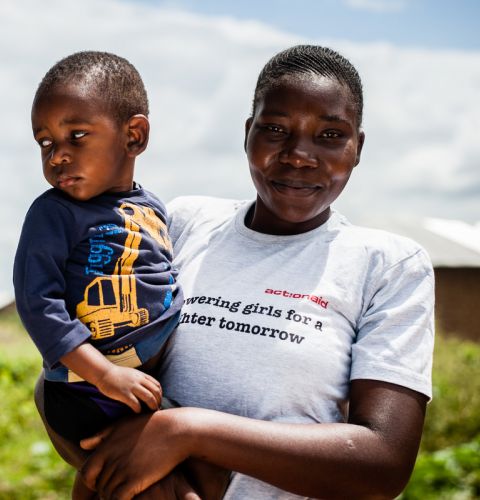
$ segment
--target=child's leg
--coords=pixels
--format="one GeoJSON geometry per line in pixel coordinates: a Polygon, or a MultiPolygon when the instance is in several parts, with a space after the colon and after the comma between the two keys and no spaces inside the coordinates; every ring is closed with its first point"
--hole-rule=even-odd
{"type": "MultiPolygon", "coordinates": [[[[79,470],[88,456],[89,452],[81,449],[79,445],[64,438],[57,433],[51,428],[46,419],[44,409],[44,378],[42,373],[36,383],[34,395],[35,403],[48,435],[54,447],[61,457],[70,465],[79,470]]],[[[72,499],[77,500],[94,500],[98,498],[95,493],[88,489],[84,484],[78,472],[77,472],[74,484],[72,490],[72,499]]]]}
{"type": "MultiPolygon", "coordinates": [[[[186,464],[185,474],[192,485],[197,487],[201,493],[201,498],[207,500],[214,500],[222,498],[230,479],[230,472],[205,463],[197,462],[190,460],[186,464]]],[[[42,372],[35,387],[35,402],[39,413],[50,439],[56,450],[63,459],[77,470],[81,468],[87,458],[89,453],[84,450],[77,444],[62,437],[50,427],[45,417],[44,404],[44,377],[42,372]]],[[[95,496],[85,496],[88,494],[92,494],[91,490],[81,489],[85,486],[77,475],[72,493],[73,498],[81,499],[82,498],[95,499],[95,496]],[[83,497],[79,495],[86,495],[83,497]]],[[[171,406],[178,406],[174,404],[171,406]]]]}
{"type": "Polygon", "coordinates": [[[96,387],[85,382],[73,383],[55,382],[44,380],[44,414],[49,425],[60,435],[70,441],[79,443],[81,439],[92,436],[109,425],[118,418],[132,412],[125,404],[112,400],[100,393],[96,387]]]}
{"type": "Polygon", "coordinates": [[[35,402],[38,411],[48,435],[55,449],[64,460],[73,467],[78,470],[83,464],[88,456],[88,452],[80,448],[79,444],[70,441],[62,437],[51,428],[46,419],[44,408],[44,377],[43,371],[36,383],[34,395],[35,402]]]}

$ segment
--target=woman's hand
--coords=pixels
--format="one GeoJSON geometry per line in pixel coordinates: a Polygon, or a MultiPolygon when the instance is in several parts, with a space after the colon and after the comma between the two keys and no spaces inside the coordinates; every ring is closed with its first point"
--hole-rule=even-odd
{"type": "Polygon", "coordinates": [[[102,498],[129,499],[143,492],[169,474],[175,467],[189,456],[189,441],[184,408],[159,411],[151,414],[132,417],[119,422],[95,436],[81,441],[82,448],[95,451],[87,460],[82,469],[82,475],[87,486],[98,492],[102,498]]]}
{"type": "Polygon", "coordinates": [[[167,477],[149,487],[149,488],[135,497],[135,500],[201,500],[201,498],[188,482],[180,471],[177,469],[170,473],[167,477]]]}

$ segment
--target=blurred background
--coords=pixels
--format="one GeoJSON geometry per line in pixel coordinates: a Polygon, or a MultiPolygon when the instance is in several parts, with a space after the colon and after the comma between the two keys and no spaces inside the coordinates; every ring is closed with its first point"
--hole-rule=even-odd
{"type": "Polygon", "coordinates": [[[47,70],[62,57],[79,50],[106,50],[130,59],[143,76],[150,99],[152,132],[148,149],[137,162],[136,180],[166,201],[186,193],[238,198],[254,197],[243,149],[244,121],[249,115],[256,77],[262,66],[276,52],[297,43],[314,43],[332,47],[350,59],[361,73],[365,95],[364,127],[366,142],[361,162],[335,206],[353,222],[385,228],[413,237],[426,247],[434,262],[437,281],[438,350],[435,363],[435,396],[430,408],[422,451],[411,486],[404,498],[480,499],[480,381],[478,308],[480,301],[480,39],[478,27],[480,3],[475,0],[295,0],[234,1],[206,0],[46,0],[2,0],[0,7],[0,137],[5,209],[0,238],[0,387],[8,405],[0,415],[0,498],[67,498],[71,473],[54,454],[40,426],[31,401],[31,388],[41,362],[17,320],[11,282],[13,258],[24,215],[33,199],[49,187],[42,176],[39,149],[33,140],[30,125],[30,106],[36,87],[47,70]]]}

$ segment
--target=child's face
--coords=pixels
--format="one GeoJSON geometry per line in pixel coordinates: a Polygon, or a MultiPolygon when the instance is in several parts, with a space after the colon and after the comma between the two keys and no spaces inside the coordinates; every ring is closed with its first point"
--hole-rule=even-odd
{"type": "Polygon", "coordinates": [[[332,79],[322,76],[282,78],[278,84],[267,90],[257,104],[255,115],[247,121],[245,146],[252,178],[258,194],[252,225],[253,229],[276,234],[294,234],[307,231],[319,226],[328,218],[330,205],[339,195],[347,183],[353,168],[358,163],[364,139],[363,132],[359,131],[353,99],[349,89],[332,79]]]}
{"type": "Polygon", "coordinates": [[[56,87],[36,100],[32,109],[32,127],[35,140],[40,145],[44,176],[50,184],[78,200],[87,200],[102,193],[127,191],[132,188],[133,164],[127,153],[128,127],[120,125],[106,112],[105,108],[93,92],[72,84],[60,88],[56,87]]]}

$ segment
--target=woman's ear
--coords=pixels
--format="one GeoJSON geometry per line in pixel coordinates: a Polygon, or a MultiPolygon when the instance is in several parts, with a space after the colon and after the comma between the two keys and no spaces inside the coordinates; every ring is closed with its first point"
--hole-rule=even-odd
{"type": "Polygon", "coordinates": [[[253,117],[250,117],[246,120],[245,124],[245,128],[244,147],[245,152],[246,150],[248,135],[250,129],[253,121],[253,117]]]}
{"type": "Polygon", "coordinates": [[[131,116],[126,125],[127,129],[127,154],[132,157],[135,157],[142,153],[146,148],[149,140],[149,119],[144,115],[139,114],[131,116]]]}
{"type": "Polygon", "coordinates": [[[362,129],[361,131],[360,129],[358,136],[357,152],[356,156],[355,165],[356,167],[360,161],[362,151],[365,139],[365,134],[362,129]]]}

